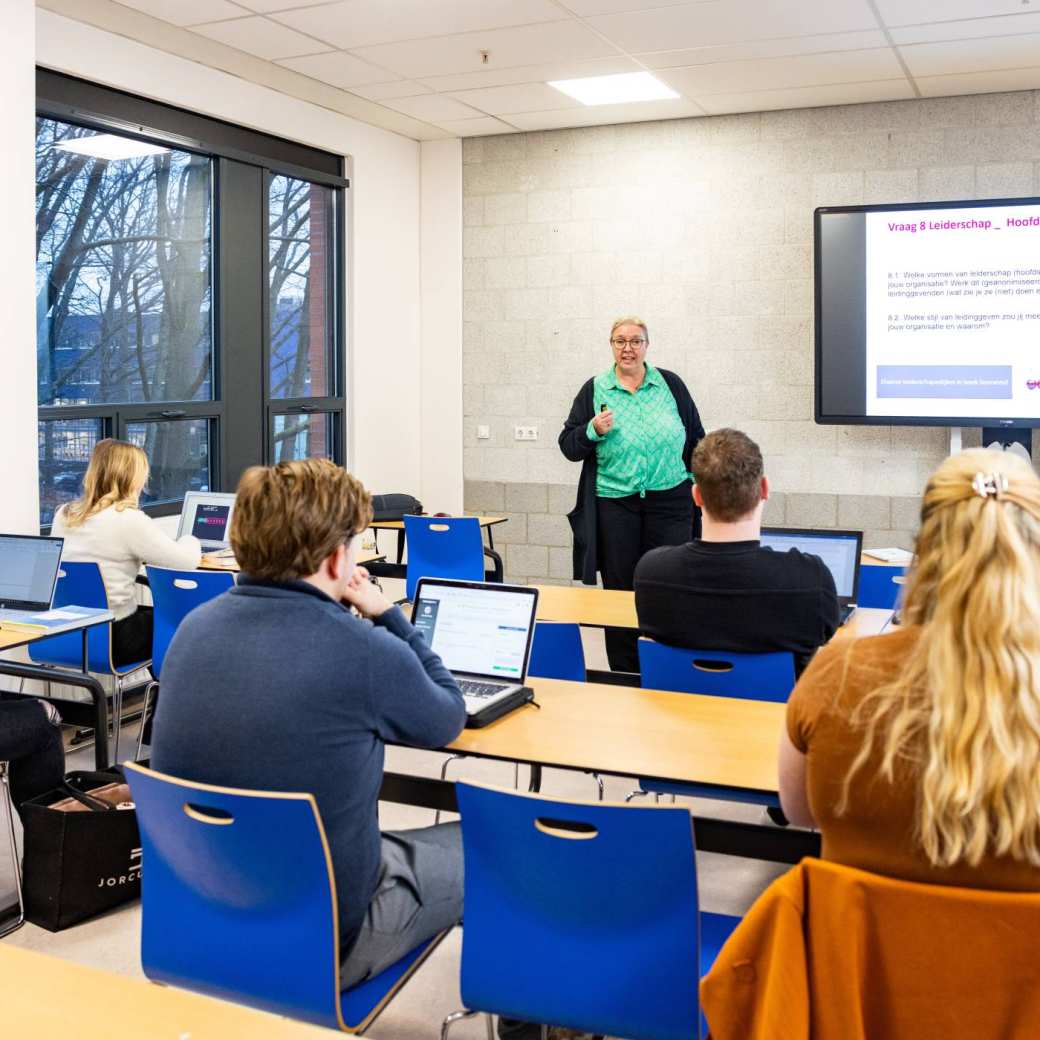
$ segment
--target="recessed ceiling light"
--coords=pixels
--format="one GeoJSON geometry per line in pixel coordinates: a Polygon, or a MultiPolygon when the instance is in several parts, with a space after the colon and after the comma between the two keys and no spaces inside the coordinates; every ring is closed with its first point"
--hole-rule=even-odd
{"type": "Polygon", "coordinates": [[[170,149],[159,145],[111,134],[100,134],[72,139],[54,145],[57,149],[111,161],[167,153],[170,149]]]}
{"type": "Polygon", "coordinates": [[[586,105],[598,105],[672,99],[680,98],[678,94],[648,72],[618,74],[558,81],[550,81],[548,85],[586,105]]]}

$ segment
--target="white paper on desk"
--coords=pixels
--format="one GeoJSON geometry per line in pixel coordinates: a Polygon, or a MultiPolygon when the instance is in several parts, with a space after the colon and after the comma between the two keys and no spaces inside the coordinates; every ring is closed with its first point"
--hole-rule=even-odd
{"type": "Polygon", "coordinates": [[[38,613],[32,616],[34,620],[45,621],[73,621],[82,619],[84,614],[60,609],[53,609],[48,611],[38,613]]]}

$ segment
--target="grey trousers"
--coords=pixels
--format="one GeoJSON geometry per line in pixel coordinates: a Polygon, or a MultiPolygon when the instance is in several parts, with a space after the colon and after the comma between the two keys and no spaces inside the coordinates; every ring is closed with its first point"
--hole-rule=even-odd
{"type": "Polygon", "coordinates": [[[460,824],[453,822],[430,827],[382,833],[382,861],[378,883],[355,944],[341,963],[341,988],[345,989],[379,973],[427,939],[461,921],[463,902],[463,862],[460,824]]]}

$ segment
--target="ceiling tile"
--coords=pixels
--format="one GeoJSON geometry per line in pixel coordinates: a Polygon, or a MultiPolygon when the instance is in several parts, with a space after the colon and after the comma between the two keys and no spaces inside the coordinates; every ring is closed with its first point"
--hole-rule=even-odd
{"type": "Polygon", "coordinates": [[[891,29],[890,35],[896,45],[945,41],[1040,32],[1040,11],[1029,14],[933,23],[891,29]]]}
{"type": "Polygon", "coordinates": [[[560,0],[562,5],[580,16],[587,16],[641,10],[671,6],[679,6],[688,5],[692,0],[560,0]]]}
{"type": "Polygon", "coordinates": [[[562,110],[514,114],[508,115],[508,121],[519,128],[528,131],[661,120],[704,115],[703,109],[688,100],[677,100],[594,106],[584,106],[562,110]]]}
{"type": "Polygon", "coordinates": [[[367,99],[377,101],[432,93],[429,87],[417,81],[400,79],[393,82],[382,83],[360,86],[351,88],[351,92],[367,99]]]}
{"type": "Polygon", "coordinates": [[[892,79],[904,77],[892,49],[880,49],[787,57],[762,60],[707,64],[680,69],[660,70],[655,74],[665,83],[689,97],[726,92],[743,92],[892,79]]]}
{"type": "Polygon", "coordinates": [[[1029,68],[1014,69],[931,77],[915,77],[915,82],[923,96],[936,97],[982,93],[1040,89],[1040,66],[1029,68]]]}
{"type": "Polygon", "coordinates": [[[253,16],[230,21],[211,23],[192,27],[192,31],[230,46],[265,59],[283,58],[317,53],[332,49],[318,41],[261,17],[253,16]]]}
{"type": "Polygon", "coordinates": [[[948,20],[979,18],[1022,13],[1024,0],[876,0],[879,13],[885,25],[890,27],[948,20]]]}
{"type": "Polygon", "coordinates": [[[245,16],[249,12],[242,7],[224,0],[117,0],[120,4],[179,26],[245,16]]]}
{"type": "Polygon", "coordinates": [[[810,2],[763,3],[759,0],[709,0],[680,7],[669,7],[590,18],[587,22],[629,53],[635,53],[746,42],[757,39],[878,29],[878,24],[866,0],[814,0],[810,2]]]}
{"type": "Polygon", "coordinates": [[[344,49],[467,32],[558,21],[564,13],[550,0],[453,0],[449,3],[436,3],[429,0],[343,0],[335,4],[281,13],[271,16],[280,22],[330,41],[334,45],[344,49]]]}
{"type": "Polygon", "coordinates": [[[303,57],[280,59],[279,64],[310,77],[343,89],[350,89],[361,85],[381,83],[400,78],[393,73],[370,64],[352,55],[341,52],[331,52],[324,54],[311,55],[303,57]]]}
{"type": "Polygon", "coordinates": [[[650,69],[662,69],[729,61],[759,59],[802,54],[877,48],[887,46],[885,34],[880,30],[793,37],[719,46],[636,54],[636,58],[650,69]]]}
{"type": "Polygon", "coordinates": [[[470,119],[442,121],[435,124],[442,128],[461,137],[480,136],[517,132],[516,128],[509,124],[489,116],[470,119]]]}
{"type": "Polygon", "coordinates": [[[420,78],[476,71],[482,69],[481,50],[490,52],[490,66],[505,68],[531,64],[532,55],[549,62],[616,55],[617,50],[591,30],[576,21],[560,21],[542,25],[460,34],[354,49],[354,53],[364,59],[391,69],[402,76],[420,78]]]}
{"type": "Polygon", "coordinates": [[[913,90],[905,79],[878,82],[842,84],[774,90],[723,93],[698,97],[699,104],[711,114],[720,114],[778,110],[908,99],[914,97],[913,90]]]}
{"type": "Polygon", "coordinates": [[[234,0],[238,3],[258,13],[265,13],[303,7],[313,7],[322,2],[322,0],[234,0]]]}
{"type": "Polygon", "coordinates": [[[633,59],[621,55],[582,61],[566,61],[537,65],[529,65],[505,68],[483,67],[474,72],[443,76],[424,77],[422,81],[436,91],[456,91],[532,83],[543,83],[553,80],[588,77],[642,71],[642,66],[633,59]]]}
{"type": "Polygon", "coordinates": [[[900,51],[913,77],[935,76],[1028,67],[1040,64],[1040,34],[1035,34],[902,46],[900,51]]]}
{"type": "Polygon", "coordinates": [[[502,115],[514,112],[531,112],[574,107],[574,99],[543,83],[522,84],[456,92],[450,95],[458,100],[495,115],[502,115]]]}
{"type": "Polygon", "coordinates": [[[475,118],[485,114],[452,98],[437,94],[427,94],[407,98],[387,99],[381,103],[392,109],[422,120],[438,124],[443,121],[475,118]]]}

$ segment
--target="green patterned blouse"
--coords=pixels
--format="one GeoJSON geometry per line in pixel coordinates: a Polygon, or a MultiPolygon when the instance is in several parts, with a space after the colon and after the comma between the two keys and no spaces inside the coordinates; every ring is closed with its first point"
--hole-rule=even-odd
{"type": "Polygon", "coordinates": [[[620,385],[613,365],[594,379],[594,410],[599,413],[604,403],[614,412],[614,426],[604,437],[598,436],[591,420],[586,431],[589,439],[597,443],[597,496],[611,498],[671,489],[691,476],[682,457],[686,435],[673,395],[664,379],[652,365],[646,364],[645,379],[634,394],[620,385]]]}

